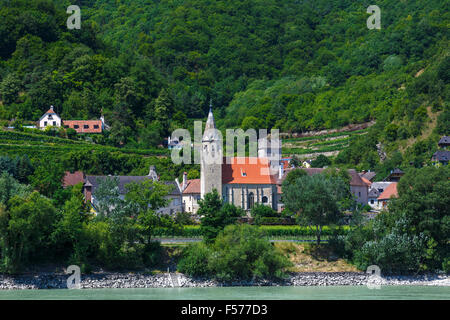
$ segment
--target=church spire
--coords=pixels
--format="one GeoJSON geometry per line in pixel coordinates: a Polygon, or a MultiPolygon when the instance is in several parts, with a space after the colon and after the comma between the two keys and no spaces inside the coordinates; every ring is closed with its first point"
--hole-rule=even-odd
{"type": "Polygon", "coordinates": [[[206,124],[205,129],[205,131],[209,129],[215,129],[215,123],[213,114],[212,109],[212,100],[210,100],[210,108],[206,124]]]}

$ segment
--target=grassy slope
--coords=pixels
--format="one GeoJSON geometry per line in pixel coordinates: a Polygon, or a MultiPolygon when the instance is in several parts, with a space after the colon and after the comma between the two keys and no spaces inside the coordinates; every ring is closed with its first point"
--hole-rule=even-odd
{"type": "Polygon", "coordinates": [[[301,244],[286,242],[279,242],[274,245],[281,250],[284,254],[288,255],[290,260],[294,265],[288,269],[292,272],[354,272],[358,271],[356,268],[342,259],[338,259],[326,245],[317,246],[314,244],[301,244]]]}

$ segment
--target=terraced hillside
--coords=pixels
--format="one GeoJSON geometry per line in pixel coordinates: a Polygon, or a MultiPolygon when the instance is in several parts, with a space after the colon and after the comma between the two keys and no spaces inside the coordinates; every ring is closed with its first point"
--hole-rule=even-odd
{"type": "Polygon", "coordinates": [[[31,157],[38,157],[50,154],[57,156],[63,155],[68,152],[98,151],[111,152],[118,152],[126,154],[133,154],[147,156],[156,155],[163,156],[167,156],[167,150],[154,148],[152,149],[142,149],[120,148],[101,145],[84,141],[74,140],[50,136],[27,132],[21,132],[6,130],[0,130],[0,154],[7,155],[20,155],[27,154],[31,157]]]}
{"type": "Polygon", "coordinates": [[[295,155],[302,159],[311,158],[315,158],[319,155],[322,154],[328,157],[337,155],[342,150],[348,146],[351,139],[368,133],[368,129],[362,129],[350,132],[339,132],[306,137],[283,139],[282,142],[282,152],[283,156],[290,156],[295,155]]]}

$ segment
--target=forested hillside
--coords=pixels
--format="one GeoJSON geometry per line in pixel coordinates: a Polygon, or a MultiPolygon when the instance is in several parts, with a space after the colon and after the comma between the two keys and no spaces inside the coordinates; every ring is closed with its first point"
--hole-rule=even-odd
{"type": "Polygon", "coordinates": [[[449,134],[449,76],[450,64],[448,34],[450,18],[448,2],[436,0],[424,1],[403,1],[381,0],[376,3],[381,9],[381,30],[368,30],[366,25],[368,1],[332,0],[301,1],[287,0],[224,0],[220,1],[192,0],[53,1],[47,0],[10,1],[0,3],[0,91],[1,95],[0,114],[1,119],[36,120],[52,103],[63,118],[98,118],[102,110],[112,128],[106,141],[114,146],[154,147],[176,127],[191,128],[193,119],[204,118],[212,98],[219,128],[278,128],[284,132],[299,132],[340,127],[348,124],[377,120],[367,135],[355,137],[334,161],[338,164],[373,169],[379,165],[376,143],[381,142],[389,158],[395,160],[389,166],[413,163],[419,166],[428,161],[440,134],[449,134]],[[82,11],[82,30],[67,30],[65,10],[69,4],[78,4],[82,11]]]}

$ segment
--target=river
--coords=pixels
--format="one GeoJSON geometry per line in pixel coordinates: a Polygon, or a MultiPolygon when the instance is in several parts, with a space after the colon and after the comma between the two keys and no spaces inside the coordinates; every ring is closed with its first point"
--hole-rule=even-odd
{"type": "Polygon", "coordinates": [[[23,290],[0,290],[0,300],[6,299],[23,300],[35,299],[42,300],[122,300],[126,299],[137,300],[147,299],[152,300],[248,300],[256,299],[261,300],[295,300],[312,299],[316,300],[323,299],[329,300],[338,299],[346,300],[350,299],[365,300],[398,300],[418,299],[441,300],[450,300],[450,287],[446,286],[383,286],[379,289],[370,289],[365,286],[325,286],[321,287],[315,286],[280,286],[278,287],[220,287],[198,288],[152,288],[130,289],[57,289],[23,290]]]}

